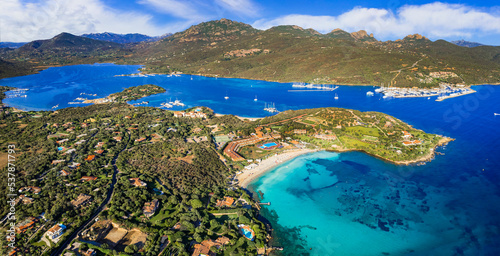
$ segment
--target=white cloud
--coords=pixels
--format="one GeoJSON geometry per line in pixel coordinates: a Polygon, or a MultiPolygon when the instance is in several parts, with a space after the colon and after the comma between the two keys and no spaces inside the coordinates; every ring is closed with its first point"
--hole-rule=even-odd
{"type": "Polygon", "coordinates": [[[67,1],[53,0],[41,1],[37,3],[24,3],[20,0],[2,0],[2,8],[0,8],[0,41],[24,42],[39,39],[50,38],[62,32],[68,32],[79,35],[79,34],[95,32],[138,33],[157,35],[185,28],[186,24],[182,22],[168,24],[164,26],[155,25],[153,21],[153,16],[146,14],[133,11],[121,11],[108,7],[98,0],[75,0],[67,1]]]}
{"type": "Polygon", "coordinates": [[[156,11],[175,16],[181,18],[189,20],[198,20],[204,16],[199,14],[197,10],[196,6],[188,1],[164,0],[142,0],[138,3],[153,7],[156,11]]]}
{"type": "Polygon", "coordinates": [[[244,16],[254,17],[257,16],[260,8],[257,5],[257,4],[250,0],[215,0],[215,3],[223,8],[232,12],[233,13],[240,14],[244,16]]]}
{"type": "Polygon", "coordinates": [[[275,19],[259,19],[252,25],[257,28],[265,29],[278,25],[297,25],[306,28],[313,28],[323,33],[327,33],[336,28],[340,28],[351,32],[363,29],[370,33],[374,33],[375,37],[382,39],[390,39],[401,38],[409,34],[418,33],[437,39],[439,38],[460,37],[468,38],[474,35],[489,34],[487,33],[500,35],[500,13],[493,10],[496,8],[484,9],[480,9],[460,4],[449,4],[437,2],[423,5],[406,5],[399,8],[395,14],[388,9],[368,8],[357,7],[338,16],[316,16],[295,14],[283,16],[275,19]]]}

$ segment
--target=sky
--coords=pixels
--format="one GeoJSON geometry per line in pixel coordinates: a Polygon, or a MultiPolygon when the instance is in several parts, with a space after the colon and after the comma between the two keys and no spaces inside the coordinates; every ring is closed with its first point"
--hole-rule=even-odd
{"type": "Polygon", "coordinates": [[[258,29],[265,29],[279,25],[296,25],[306,28],[312,28],[321,33],[327,33],[337,28],[350,32],[365,30],[380,41],[402,39],[407,35],[417,33],[425,36],[432,40],[443,39],[450,41],[463,39],[491,45],[500,45],[500,1],[445,1],[439,2],[414,0],[406,1],[397,0],[377,1],[359,0],[355,1],[319,0],[300,1],[296,0],[279,1],[275,0],[1,0],[0,15],[0,42],[26,42],[39,39],[48,39],[62,32],[68,32],[76,35],[105,32],[122,33],[139,33],[154,36],[182,31],[190,26],[206,21],[225,18],[246,23],[258,29]]]}

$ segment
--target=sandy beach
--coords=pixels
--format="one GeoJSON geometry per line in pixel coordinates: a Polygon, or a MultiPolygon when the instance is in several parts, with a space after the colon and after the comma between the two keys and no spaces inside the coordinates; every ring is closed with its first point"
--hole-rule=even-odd
{"type": "Polygon", "coordinates": [[[278,155],[275,155],[264,160],[256,167],[254,169],[248,170],[245,169],[241,174],[237,175],[238,180],[241,187],[247,187],[250,182],[260,176],[274,167],[280,164],[290,160],[298,156],[309,153],[319,151],[315,149],[296,149],[290,150],[285,152],[278,155]]]}
{"type": "MultiPolygon", "coordinates": [[[[243,121],[246,120],[251,121],[255,121],[260,119],[264,119],[261,117],[243,117],[236,115],[234,115],[234,116],[243,121]]],[[[218,117],[228,115],[226,114],[221,114],[215,113],[215,116],[218,117]]]]}

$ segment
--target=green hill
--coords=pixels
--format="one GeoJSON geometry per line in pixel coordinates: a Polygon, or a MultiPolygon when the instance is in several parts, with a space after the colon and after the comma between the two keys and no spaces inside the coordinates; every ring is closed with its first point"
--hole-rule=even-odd
{"type": "Polygon", "coordinates": [[[0,54],[2,58],[26,63],[42,61],[44,65],[113,62],[124,64],[145,64],[145,72],[160,73],[180,72],[210,76],[243,78],[287,82],[301,82],[368,85],[392,85],[406,87],[435,87],[441,82],[471,84],[500,83],[500,47],[482,46],[471,48],[460,47],[442,40],[433,42],[420,35],[410,35],[401,40],[380,42],[372,35],[363,30],[351,33],[338,29],[324,35],[312,29],[306,29],[296,26],[279,26],[264,30],[258,30],[245,23],[222,19],[198,24],[164,39],[154,42],[144,42],[131,46],[125,46],[79,37],[64,33],[50,40],[34,41],[16,50],[0,54]],[[449,76],[436,77],[433,72],[448,72],[449,76]]]}
{"type": "Polygon", "coordinates": [[[304,29],[297,26],[277,26],[264,31],[254,29],[248,25],[226,19],[202,23],[154,44],[143,45],[134,50],[133,56],[126,60],[146,65],[147,72],[156,73],[179,71],[186,73],[224,77],[233,77],[288,82],[302,82],[369,85],[392,84],[398,86],[411,86],[428,87],[435,86],[440,82],[460,83],[471,84],[500,82],[500,62],[499,57],[500,47],[487,47],[465,48],[440,40],[433,42],[420,35],[410,35],[401,40],[381,42],[364,31],[350,33],[337,29],[327,34],[321,34],[311,29],[304,29]],[[430,72],[455,72],[459,78],[451,79],[429,77],[430,72]]]}
{"type": "Polygon", "coordinates": [[[19,53],[42,52],[54,52],[71,50],[82,51],[91,51],[99,49],[116,48],[122,47],[117,43],[102,41],[74,35],[67,33],[61,33],[53,38],[46,40],[38,40],[30,42],[22,46],[14,51],[19,53]]]}

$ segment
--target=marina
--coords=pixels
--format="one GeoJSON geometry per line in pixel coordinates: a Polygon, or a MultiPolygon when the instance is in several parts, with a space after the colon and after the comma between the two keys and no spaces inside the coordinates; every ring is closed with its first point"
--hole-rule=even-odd
{"type": "Polygon", "coordinates": [[[27,94],[25,93],[30,89],[14,89],[16,90],[12,90],[5,93],[5,98],[27,98],[27,94]]]}
{"type": "Polygon", "coordinates": [[[278,113],[279,111],[275,108],[275,104],[273,102],[272,105],[270,104],[265,103],[265,107],[264,110],[271,113],[278,113]]]}
{"type": "Polygon", "coordinates": [[[389,87],[382,87],[375,89],[375,93],[381,93],[384,95],[383,98],[403,98],[420,97],[424,97],[428,98],[438,96],[437,101],[441,101],[450,98],[452,98],[474,93],[475,91],[469,87],[467,87],[464,85],[453,85],[449,84],[441,83],[438,88],[417,88],[415,87],[411,88],[389,87]]]}
{"type": "Polygon", "coordinates": [[[170,105],[175,106],[179,106],[184,107],[185,105],[185,104],[181,102],[182,101],[176,99],[176,100],[172,102],[171,100],[169,103],[170,105]]]}
{"type": "Polygon", "coordinates": [[[147,101],[143,101],[141,102],[131,104],[134,106],[144,105],[148,105],[150,103],[147,101]]]}
{"type": "Polygon", "coordinates": [[[170,108],[174,107],[173,106],[172,104],[165,102],[166,103],[161,103],[161,107],[170,108]]]}
{"type": "Polygon", "coordinates": [[[97,95],[98,94],[94,94],[86,93],[82,92],[82,93],[79,94],[81,95],[92,96],[96,97],[97,95]]]}

